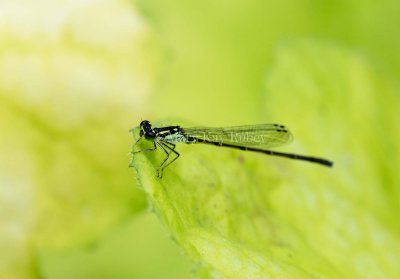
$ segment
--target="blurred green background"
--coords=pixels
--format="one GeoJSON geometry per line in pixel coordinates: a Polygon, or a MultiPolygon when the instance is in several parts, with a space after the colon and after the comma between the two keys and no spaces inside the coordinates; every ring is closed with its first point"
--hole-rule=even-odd
{"type": "MultiPolygon", "coordinates": [[[[396,278],[400,273],[396,260],[400,254],[400,191],[397,167],[400,162],[400,130],[398,126],[400,58],[400,3],[394,0],[374,1],[325,1],[309,0],[261,1],[183,1],[179,0],[117,1],[104,0],[82,1],[0,1],[0,278],[192,278],[192,267],[203,264],[204,256],[194,257],[170,239],[175,235],[168,225],[163,227],[149,209],[134,170],[128,168],[132,139],[128,131],[142,120],[182,119],[196,124],[214,126],[275,122],[289,125],[298,142],[286,150],[327,156],[336,162],[335,171],[326,181],[309,170],[295,172],[298,178],[292,185],[319,185],[341,194],[347,202],[330,207],[329,212],[346,212],[369,213],[364,228],[368,234],[360,245],[349,241],[348,267],[336,273],[345,278],[370,274],[370,278],[396,278]],[[366,247],[352,263],[351,250],[370,245],[377,256],[371,256],[366,247]]],[[[286,162],[281,165],[278,161],[273,177],[291,176],[286,162]]],[[[291,193],[282,192],[277,200],[291,200],[291,193]]],[[[338,214],[331,219],[339,223],[342,217],[338,214]]],[[[332,261],[333,271],[342,263],[332,261]]]]}

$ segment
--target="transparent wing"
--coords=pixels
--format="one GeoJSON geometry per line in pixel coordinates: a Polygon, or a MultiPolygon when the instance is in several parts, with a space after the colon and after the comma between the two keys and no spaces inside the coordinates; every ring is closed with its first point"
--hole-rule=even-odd
{"type": "Polygon", "coordinates": [[[258,125],[253,125],[239,126],[220,128],[201,127],[183,128],[183,133],[187,136],[198,138],[206,141],[223,143],[238,146],[256,147],[261,149],[265,149],[282,145],[290,142],[293,138],[289,130],[285,126],[278,124],[260,124],[258,125]]]}

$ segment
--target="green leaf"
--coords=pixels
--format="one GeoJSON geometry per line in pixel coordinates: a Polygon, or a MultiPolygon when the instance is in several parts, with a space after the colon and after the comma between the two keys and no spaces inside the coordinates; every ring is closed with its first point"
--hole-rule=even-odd
{"type": "MultiPolygon", "coordinates": [[[[182,157],[166,169],[162,180],[155,177],[156,170],[163,157],[163,152],[142,152],[133,156],[132,164],[137,171],[139,180],[155,213],[177,242],[192,260],[198,263],[203,278],[398,278],[400,274],[397,260],[400,256],[399,228],[398,219],[400,192],[392,182],[399,179],[396,169],[400,159],[399,147],[400,133],[395,116],[399,101],[393,83],[379,75],[367,59],[360,53],[333,44],[316,41],[293,41],[286,42],[279,47],[273,65],[268,72],[266,81],[265,108],[272,123],[283,117],[295,136],[295,142],[284,150],[327,157],[334,160],[335,166],[331,169],[307,163],[208,146],[180,144],[176,147],[182,157]]],[[[134,150],[145,149],[149,143],[134,145],[134,150]]],[[[133,131],[134,141],[139,136],[137,129],[133,131]]],[[[178,121],[168,124],[183,124],[178,121]]]]}

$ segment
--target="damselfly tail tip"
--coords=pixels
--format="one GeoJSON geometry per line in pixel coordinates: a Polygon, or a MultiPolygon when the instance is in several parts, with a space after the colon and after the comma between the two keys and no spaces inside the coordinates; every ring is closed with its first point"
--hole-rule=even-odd
{"type": "Polygon", "coordinates": [[[320,159],[318,162],[323,165],[329,167],[333,167],[334,163],[331,161],[324,159],[320,159]]]}

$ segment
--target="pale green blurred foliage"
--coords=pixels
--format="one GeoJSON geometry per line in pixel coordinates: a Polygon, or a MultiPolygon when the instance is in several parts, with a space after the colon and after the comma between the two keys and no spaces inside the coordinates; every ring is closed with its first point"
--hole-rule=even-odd
{"type": "MultiPolygon", "coordinates": [[[[128,131],[143,112],[143,106],[157,77],[157,70],[160,57],[156,41],[147,25],[131,3],[126,1],[1,1],[0,6],[0,213],[0,278],[32,278],[41,273],[42,265],[55,272],[46,273],[47,278],[57,278],[57,264],[50,268],[46,257],[36,258],[37,253],[61,253],[65,249],[90,244],[136,212],[146,209],[145,200],[135,183],[134,174],[128,169],[130,141],[128,131]]],[[[141,251],[132,251],[128,258],[139,255],[141,251]]],[[[109,263],[111,269],[115,255],[109,255],[109,263]]]]}
{"type": "Polygon", "coordinates": [[[80,247],[77,249],[69,249],[61,252],[44,251],[38,256],[43,263],[42,268],[44,277],[61,279],[112,278],[126,279],[135,278],[163,278],[164,276],[168,278],[190,278],[190,270],[188,260],[183,259],[181,252],[177,248],[175,244],[169,239],[169,235],[161,227],[159,221],[154,214],[145,213],[136,216],[114,230],[112,234],[102,238],[98,245],[94,247],[80,247]]]}

